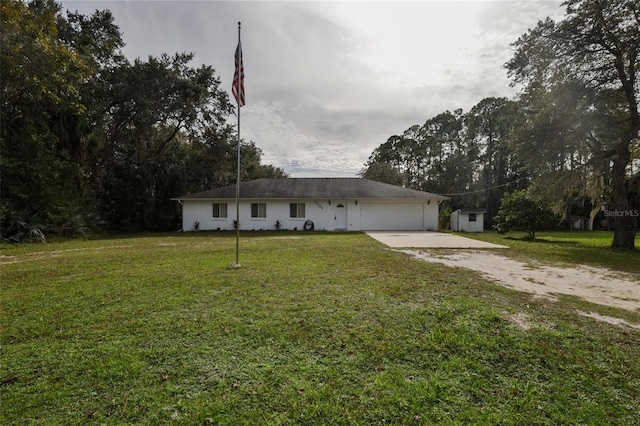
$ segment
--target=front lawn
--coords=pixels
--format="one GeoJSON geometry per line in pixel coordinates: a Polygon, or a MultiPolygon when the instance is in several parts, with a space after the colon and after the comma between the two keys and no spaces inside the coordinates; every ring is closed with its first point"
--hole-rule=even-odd
{"type": "Polygon", "coordinates": [[[194,233],[116,238],[0,247],[0,424],[9,424],[303,424],[508,424],[640,424],[640,330],[614,326],[581,316],[564,305],[494,286],[471,271],[418,261],[388,249],[364,234],[302,233],[244,233],[241,240],[240,269],[229,269],[235,258],[235,237],[226,233],[194,233]]]}

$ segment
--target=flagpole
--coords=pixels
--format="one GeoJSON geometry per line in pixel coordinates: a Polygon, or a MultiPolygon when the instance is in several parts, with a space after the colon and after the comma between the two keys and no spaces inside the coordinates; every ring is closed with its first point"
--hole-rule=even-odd
{"type": "MultiPolygon", "coordinates": [[[[235,266],[240,268],[239,257],[239,245],[240,223],[239,214],[240,210],[239,206],[240,190],[240,115],[241,107],[240,103],[242,98],[240,93],[241,87],[241,76],[242,72],[238,69],[237,76],[237,80],[236,82],[238,90],[237,103],[237,171],[236,194],[236,243],[235,266]]],[[[238,47],[241,53],[241,22],[238,22],[238,47]]],[[[236,64],[236,67],[243,66],[241,64],[236,64]]],[[[242,61],[242,57],[235,59],[242,61]]]]}

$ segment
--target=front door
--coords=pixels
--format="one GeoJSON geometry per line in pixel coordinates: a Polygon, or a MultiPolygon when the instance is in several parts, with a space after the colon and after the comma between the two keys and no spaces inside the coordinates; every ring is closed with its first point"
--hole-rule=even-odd
{"type": "Polygon", "coordinates": [[[346,208],[343,203],[338,203],[336,206],[334,216],[334,230],[347,230],[347,217],[346,208]]]}

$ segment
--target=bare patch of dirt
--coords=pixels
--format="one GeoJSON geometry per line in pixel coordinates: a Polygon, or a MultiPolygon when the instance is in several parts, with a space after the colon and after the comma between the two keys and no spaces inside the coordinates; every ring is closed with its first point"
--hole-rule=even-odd
{"type": "Polygon", "coordinates": [[[522,313],[516,313],[507,316],[507,320],[521,328],[521,329],[526,330],[530,329],[533,325],[526,314],[522,313]]]}
{"type": "Polygon", "coordinates": [[[0,264],[5,264],[16,263],[19,261],[17,257],[16,256],[0,255],[0,264]]]}
{"type": "Polygon", "coordinates": [[[117,246],[112,246],[92,247],[69,249],[61,250],[43,251],[28,253],[21,257],[13,256],[0,255],[0,264],[7,264],[46,259],[59,257],[66,253],[95,250],[116,249],[126,249],[131,248],[134,246],[126,245],[119,245],[117,246]]]}
{"type": "Polygon", "coordinates": [[[412,250],[399,250],[421,260],[456,267],[461,267],[481,272],[487,278],[503,286],[545,297],[554,298],[554,294],[572,295],[593,303],[610,306],[636,312],[640,310],[640,282],[630,275],[590,266],[570,267],[559,267],[540,264],[527,264],[496,253],[476,250],[458,250],[445,254],[432,255],[424,251],[412,250]]]}
{"type": "Polygon", "coordinates": [[[588,312],[577,310],[576,312],[580,315],[588,317],[614,325],[618,325],[618,326],[622,325],[630,327],[637,329],[640,329],[640,325],[631,323],[625,320],[604,315],[599,314],[594,312],[588,312]]]}

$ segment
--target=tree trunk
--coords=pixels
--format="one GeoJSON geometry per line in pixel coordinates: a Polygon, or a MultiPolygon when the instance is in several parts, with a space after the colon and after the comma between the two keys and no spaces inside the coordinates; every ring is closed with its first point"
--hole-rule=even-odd
{"type": "Polygon", "coordinates": [[[640,132],[640,115],[638,109],[635,62],[638,56],[638,49],[629,48],[629,55],[630,61],[627,69],[624,65],[624,55],[620,54],[616,57],[615,68],[618,73],[622,88],[629,106],[629,116],[628,127],[616,149],[616,154],[613,166],[612,176],[613,190],[613,206],[618,211],[614,217],[614,236],[612,244],[612,249],[623,249],[634,250],[637,227],[637,218],[631,215],[631,204],[629,198],[629,184],[626,178],[626,169],[631,160],[630,145],[640,132]]]}
{"type": "Polygon", "coordinates": [[[634,250],[637,227],[636,217],[630,215],[631,211],[631,206],[629,200],[629,192],[628,183],[626,179],[626,169],[630,159],[629,143],[624,141],[619,144],[617,155],[614,160],[612,174],[613,200],[613,211],[608,215],[613,217],[614,236],[611,248],[616,249],[634,250]]]}
{"type": "Polygon", "coordinates": [[[590,212],[588,230],[593,232],[594,228],[594,221],[596,216],[601,210],[601,205],[597,204],[596,206],[592,208],[590,212]]]}

